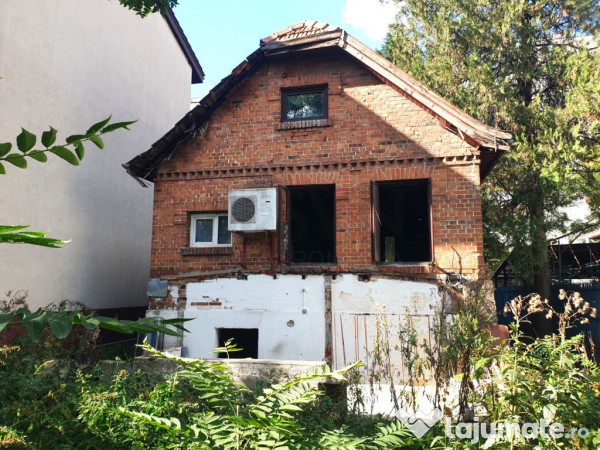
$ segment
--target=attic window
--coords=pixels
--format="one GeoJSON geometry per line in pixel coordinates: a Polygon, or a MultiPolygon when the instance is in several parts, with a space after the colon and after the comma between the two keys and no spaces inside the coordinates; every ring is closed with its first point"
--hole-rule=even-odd
{"type": "Polygon", "coordinates": [[[281,99],[282,103],[281,108],[281,121],[286,122],[317,119],[326,119],[328,114],[327,89],[327,85],[314,86],[288,89],[282,90],[281,99]]]}

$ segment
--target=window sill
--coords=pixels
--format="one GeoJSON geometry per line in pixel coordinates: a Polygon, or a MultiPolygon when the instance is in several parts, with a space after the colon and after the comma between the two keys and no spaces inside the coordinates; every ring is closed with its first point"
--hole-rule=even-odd
{"type": "Polygon", "coordinates": [[[332,121],[329,119],[311,119],[309,120],[303,120],[284,122],[280,122],[276,127],[277,130],[300,129],[306,128],[321,127],[327,127],[332,126],[332,121]]]}
{"type": "Polygon", "coordinates": [[[378,262],[377,264],[381,266],[403,267],[427,267],[431,266],[432,262],[433,261],[426,261],[424,262],[378,262]]]}
{"type": "Polygon", "coordinates": [[[299,267],[306,266],[322,266],[326,267],[337,266],[337,262],[329,262],[331,263],[325,262],[296,262],[290,261],[284,264],[291,266],[295,266],[299,267]]]}
{"type": "Polygon", "coordinates": [[[336,263],[304,263],[282,262],[281,265],[282,273],[296,274],[303,275],[325,274],[330,273],[337,273],[339,269],[339,265],[336,263]]]}
{"type": "Polygon", "coordinates": [[[203,256],[224,255],[228,255],[232,254],[232,247],[186,247],[184,248],[180,248],[179,250],[182,256],[203,256]]]}
{"type": "Polygon", "coordinates": [[[376,263],[379,270],[386,272],[402,273],[425,274],[432,273],[431,262],[396,262],[390,263],[380,262],[376,263]]]}

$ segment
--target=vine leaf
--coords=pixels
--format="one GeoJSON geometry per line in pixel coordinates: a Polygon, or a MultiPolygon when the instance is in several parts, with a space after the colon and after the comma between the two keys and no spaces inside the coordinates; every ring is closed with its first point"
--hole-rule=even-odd
{"type": "Polygon", "coordinates": [[[73,144],[77,141],[82,141],[80,140],[86,139],[87,136],[83,135],[70,135],[72,136],[68,136],[65,140],[67,144],[73,144]]]}
{"type": "Polygon", "coordinates": [[[60,315],[52,320],[48,321],[48,325],[49,325],[54,335],[59,339],[63,339],[67,337],[70,333],[73,327],[73,323],[69,316],[64,315],[60,315]]]}
{"type": "Polygon", "coordinates": [[[71,164],[76,166],[79,165],[79,160],[76,156],[76,155],[66,148],[61,146],[58,146],[51,149],[50,148],[50,152],[58,156],[71,164]]]}
{"type": "Polygon", "coordinates": [[[36,136],[25,129],[23,127],[21,133],[17,136],[16,140],[18,149],[22,152],[25,153],[32,149],[36,142],[36,136]]]}
{"type": "Polygon", "coordinates": [[[99,136],[95,135],[91,135],[93,136],[89,136],[89,140],[93,142],[98,148],[102,149],[104,148],[104,144],[102,139],[99,136]]]}
{"type": "Polygon", "coordinates": [[[9,142],[5,143],[0,143],[0,157],[7,155],[10,151],[12,147],[12,144],[9,142]]]}
{"type": "Polygon", "coordinates": [[[83,159],[85,151],[84,146],[81,141],[77,141],[72,144],[74,145],[76,154],[80,161],[83,159]]]}
{"type": "Polygon", "coordinates": [[[48,148],[53,145],[56,140],[57,130],[52,127],[49,128],[51,129],[42,133],[41,141],[43,145],[47,148],[48,148]]]}
{"type": "Polygon", "coordinates": [[[25,158],[24,157],[16,153],[6,156],[5,161],[6,161],[18,167],[23,169],[27,167],[27,163],[25,158]]]}
{"type": "Polygon", "coordinates": [[[87,130],[86,135],[87,136],[95,135],[98,131],[102,130],[110,121],[112,116],[109,116],[108,118],[97,123],[93,125],[87,130]]]}
{"type": "Polygon", "coordinates": [[[37,150],[33,150],[27,155],[37,161],[41,162],[45,162],[47,161],[47,157],[45,153],[41,151],[37,150]]]}
{"type": "Polygon", "coordinates": [[[103,134],[108,133],[114,131],[118,129],[123,129],[130,130],[128,127],[133,124],[137,122],[137,120],[133,121],[119,122],[111,124],[102,129],[101,132],[103,134]]]}

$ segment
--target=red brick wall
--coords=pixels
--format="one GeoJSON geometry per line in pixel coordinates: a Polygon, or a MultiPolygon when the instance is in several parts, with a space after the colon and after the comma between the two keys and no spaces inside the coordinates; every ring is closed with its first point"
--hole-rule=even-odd
{"type": "MultiPolygon", "coordinates": [[[[184,273],[214,271],[239,268],[245,261],[245,269],[251,272],[295,271],[299,268],[279,264],[279,233],[234,234],[232,250],[210,255],[203,254],[183,255],[189,244],[189,214],[195,212],[227,211],[227,194],[230,189],[318,184],[335,184],[336,210],[336,266],[322,269],[335,272],[393,271],[403,273],[427,273],[432,271],[428,265],[391,267],[374,265],[372,261],[370,221],[371,201],[370,182],[428,178],[431,183],[433,220],[432,229],[434,260],[443,269],[473,273],[481,262],[482,238],[478,152],[455,135],[443,129],[433,116],[389,86],[385,85],[351,58],[339,50],[310,57],[281,58],[263,66],[229,95],[225,102],[211,117],[204,137],[198,135],[176,150],[170,161],[162,164],[155,183],[154,220],[151,270],[153,277],[166,277],[184,273]],[[297,129],[282,129],[280,122],[280,91],[282,87],[311,85],[327,83],[329,90],[329,117],[326,126],[297,129]]],[[[285,219],[285,199],[281,200],[281,218],[285,219]]]]}

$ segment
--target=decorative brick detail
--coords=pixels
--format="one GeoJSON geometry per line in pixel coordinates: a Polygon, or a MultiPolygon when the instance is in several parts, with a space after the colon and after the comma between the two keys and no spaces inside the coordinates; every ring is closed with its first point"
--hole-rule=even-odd
{"type": "Polygon", "coordinates": [[[179,249],[182,256],[189,256],[212,255],[229,255],[233,253],[232,248],[230,247],[212,247],[208,248],[198,247],[185,247],[179,249]]]}
{"type": "Polygon", "coordinates": [[[300,129],[305,128],[326,127],[334,125],[332,121],[328,119],[314,119],[310,120],[302,120],[287,122],[281,122],[276,125],[276,130],[300,129]]]}
{"type": "Polygon", "coordinates": [[[342,75],[338,73],[332,73],[329,71],[319,74],[308,74],[306,68],[303,68],[297,72],[293,73],[285,69],[281,70],[277,74],[277,69],[269,70],[267,75],[270,78],[268,86],[268,91],[265,100],[272,102],[280,102],[280,98],[281,89],[299,87],[327,84],[329,96],[342,94],[342,75]]]}
{"type": "Polygon", "coordinates": [[[148,301],[149,304],[148,307],[149,310],[178,310],[186,308],[186,303],[185,299],[180,299],[179,301],[175,302],[173,298],[169,295],[168,297],[164,298],[149,298],[148,301]]]}

